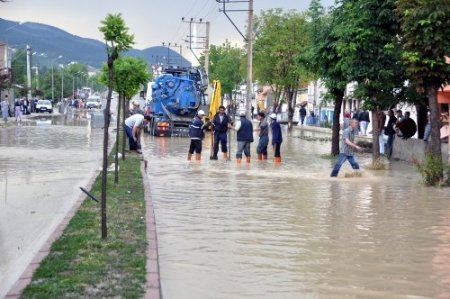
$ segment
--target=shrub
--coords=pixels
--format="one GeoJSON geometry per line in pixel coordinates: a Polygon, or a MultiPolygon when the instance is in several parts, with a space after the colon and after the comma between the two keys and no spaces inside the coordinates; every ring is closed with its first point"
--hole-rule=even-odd
{"type": "Polygon", "coordinates": [[[415,163],[422,177],[423,181],[426,186],[433,186],[437,184],[443,184],[448,183],[448,176],[449,170],[448,166],[445,166],[440,157],[430,154],[426,154],[424,162],[422,163],[415,161],[415,163]],[[447,182],[444,182],[443,174],[446,173],[447,178],[447,182]]]}

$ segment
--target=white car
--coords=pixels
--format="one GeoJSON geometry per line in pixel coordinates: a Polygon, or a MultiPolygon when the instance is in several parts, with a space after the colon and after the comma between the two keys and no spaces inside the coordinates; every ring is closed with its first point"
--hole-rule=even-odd
{"type": "Polygon", "coordinates": [[[86,108],[90,109],[92,108],[101,109],[102,106],[100,97],[92,96],[93,97],[89,97],[86,102],[86,108]]]}
{"type": "Polygon", "coordinates": [[[52,104],[50,100],[38,100],[37,104],[36,105],[36,111],[39,112],[47,112],[52,113],[53,111],[53,109],[52,104]]]}

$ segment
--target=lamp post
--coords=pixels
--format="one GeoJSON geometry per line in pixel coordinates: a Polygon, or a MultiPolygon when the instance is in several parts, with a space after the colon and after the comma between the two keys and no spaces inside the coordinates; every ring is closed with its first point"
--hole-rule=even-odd
{"type": "Polygon", "coordinates": [[[61,103],[64,99],[64,65],[62,65],[61,71],[62,69],[61,82],[61,103]]]}
{"type": "Polygon", "coordinates": [[[31,47],[28,45],[26,45],[26,59],[27,65],[26,63],[27,77],[27,101],[30,101],[32,97],[31,86],[31,47]]]}
{"type": "Polygon", "coordinates": [[[54,62],[57,60],[62,58],[64,56],[59,55],[61,56],[59,56],[56,58],[52,60],[52,102],[54,99],[54,62]]]}
{"type": "Polygon", "coordinates": [[[33,66],[32,69],[35,70],[35,90],[38,90],[39,88],[39,82],[38,78],[39,72],[39,68],[36,64],[36,66],[33,66]]]}

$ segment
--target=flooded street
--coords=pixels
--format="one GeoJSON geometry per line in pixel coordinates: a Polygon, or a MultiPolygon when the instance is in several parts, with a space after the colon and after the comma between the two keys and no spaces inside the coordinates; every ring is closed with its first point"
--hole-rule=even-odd
{"type": "Polygon", "coordinates": [[[420,184],[420,178],[413,166],[402,162],[392,162],[387,170],[373,172],[364,168],[370,161],[369,154],[357,155],[364,175],[360,178],[343,178],[344,174],[352,169],[345,163],[337,180],[329,177],[334,162],[320,156],[329,153],[330,143],[326,141],[308,141],[298,136],[302,134],[315,137],[314,133],[294,131],[295,136],[287,137],[285,131],[281,153],[284,162],[277,167],[271,160],[263,162],[256,160],[256,142],[252,144],[252,164],[237,165],[234,158],[236,147],[234,137],[231,150],[232,160],[209,161],[209,140],[205,140],[201,163],[186,160],[189,140],[185,138],[157,138],[146,135],[144,153],[149,163],[149,175],[157,225],[162,291],[165,299],[207,298],[450,298],[450,189],[427,188],[420,184]]]}
{"type": "Polygon", "coordinates": [[[80,195],[79,187],[85,185],[101,164],[103,135],[103,129],[90,129],[90,112],[86,111],[70,112],[67,116],[43,114],[38,116],[32,115],[21,125],[14,125],[0,128],[0,289],[0,298],[2,298],[73,204],[80,195]]]}

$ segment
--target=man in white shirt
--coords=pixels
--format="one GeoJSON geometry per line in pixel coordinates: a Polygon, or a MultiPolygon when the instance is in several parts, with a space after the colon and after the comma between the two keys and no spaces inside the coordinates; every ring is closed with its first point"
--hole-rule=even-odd
{"type": "Polygon", "coordinates": [[[145,116],[141,114],[137,113],[132,115],[125,120],[124,125],[124,130],[126,133],[129,140],[129,145],[130,151],[135,151],[139,153],[141,153],[140,146],[140,134],[141,130],[144,126],[146,124],[151,120],[150,116],[145,116]]]}

